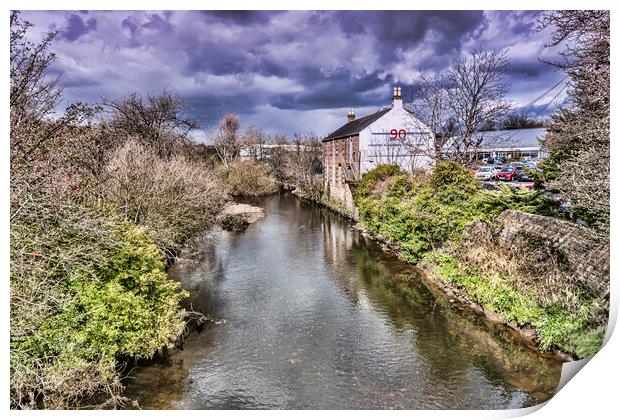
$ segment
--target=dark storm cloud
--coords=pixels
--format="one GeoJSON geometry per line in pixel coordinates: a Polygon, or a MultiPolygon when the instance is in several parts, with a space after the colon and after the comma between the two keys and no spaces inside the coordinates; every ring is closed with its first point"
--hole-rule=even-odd
{"type": "Polygon", "coordinates": [[[392,82],[392,78],[388,76],[382,78],[379,72],[370,73],[355,77],[346,69],[330,75],[323,75],[315,69],[309,70],[299,77],[300,81],[314,88],[297,94],[285,93],[273,97],[271,104],[278,108],[285,109],[308,110],[320,108],[348,107],[354,104],[359,107],[375,105],[386,99],[375,96],[369,96],[368,92],[392,82]]]}
{"type": "Polygon", "coordinates": [[[195,117],[205,117],[209,120],[213,121],[225,113],[232,112],[243,115],[247,115],[252,113],[256,110],[257,103],[253,97],[252,93],[239,90],[238,94],[224,97],[220,94],[216,93],[208,93],[197,95],[189,95],[184,98],[186,104],[187,104],[191,114],[195,117]]]}
{"type": "Polygon", "coordinates": [[[273,11],[246,11],[236,10],[226,11],[222,10],[220,11],[203,11],[202,13],[206,16],[216,20],[228,22],[232,24],[245,25],[251,25],[259,23],[267,23],[273,15],[283,12],[273,11]]]}
{"type": "Polygon", "coordinates": [[[534,62],[530,60],[511,60],[510,64],[508,68],[507,73],[508,77],[516,78],[520,78],[524,77],[529,78],[540,77],[541,75],[549,73],[549,65],[540,61],[534,62]]]}
{"type": "Polygon", "coordinates": [[[99,11],[95,12],[24,12],[39,28],[59,28],[60,35],[54,46],[59,54],[52,71],[61,75],[68,101],[97,101],[101,95],[122,96],[133,90],[148,94],[165,88],[178,92],[190,105],[195,115],[205,115],[212,119],[228,111],[240,113],[243,121],[257,122],[266,121],[276,127],[264,127],[276,131],[294,124],[280,121],[278,115],[296,115],[301,122],[302,116],[315,113],[323,118],[306,117],[307,124],[298,130],[331,131],[334,121],[325,118],[349,107],[368,110],[390,104],[390,84],[397,82],[402,85],[407,100],[414,95],[419,83],[419,69],[428,74],[443,73],[454,58],[463,57],[474,49],[494,49],[507,52],[511,65],[504,78],[511,86],[510,99],[522,104],[537,96],[558,80],[558,74],[537,59],[549,52],[543,47],[549,36],[536,31],[536,12],[428,11],[196,11],[153,12],[137,11],[99,11]]]}
{"type": "Polygon", "coordinates": [[[128,30],[131,35],[133,36],[136,32],[138,30],[138,26],[140,26],[130,17],[123,19],[121,23],[122,28],[128,30]]]}
{"type": "Polygon", "coordinates": [[[69,41],[74,41],[80,37],[94,30],[96,30],[97,26],[97,20],[94,18],[90,18],[85,21],[77,14],[70,14],[66,20],[66,25],[60,32],[60,37],[61,37],[69,41]]]}
{"type": "Polygon", "coordinates": [[[366,33],[374,37],[379,45],[378,52],[384,60],[392,61],[396,59],[398,49],[405,50],[424,41],[431,30],[437,36],[430,42],[439,54],[457,50],[465,37],[472,33],[484,20],[484,15],[482,11],[422,11],[413,13],[406,11],[379,11],[375,12],[359,11],[339,11],[335,16],[344,32],[348,34],[366,33]]]}

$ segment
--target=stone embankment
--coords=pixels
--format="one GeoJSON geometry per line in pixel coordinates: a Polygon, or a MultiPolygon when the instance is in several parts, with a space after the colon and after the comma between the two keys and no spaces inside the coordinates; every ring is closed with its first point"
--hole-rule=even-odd
{"type": "Polygon", "coordinates": [[[594,296],[608,299],[610,282],[610,250],[609,237],[601,234],[592,229],[569,221],[511,210],[505,210],[500,217],[501,230],[498,237],[500,245],[508,246],[516,236],[526,234],[545,241],[553,248],[564,256],[570,275],[566,276],[565,281],[578,283],[594,296]]]}

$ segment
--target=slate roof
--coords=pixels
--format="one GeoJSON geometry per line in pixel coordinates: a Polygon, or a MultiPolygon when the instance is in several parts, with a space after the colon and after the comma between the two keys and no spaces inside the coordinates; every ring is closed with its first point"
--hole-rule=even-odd
{"type": "Polygon", "coordinates": [[[370,115],[356,119],[352,121],[345,124],[327,136],[322,142],[335,139],[349,136],[358,134],[367,127],[387,113],[392,108],[383,108],[378,111],[370,115]]]}
{"type": "Polygon", "coordinates": [[[482,141],[479,147],[481,149],[488,149],[509,148],[516,149],[526,147],[540,147],[539,139],[545,137],[547,132],[547,128],[530,128],[528,129],[500,130],[494,131],[489,131],[476,133],[476,136],[482,137],[482,141]]]}

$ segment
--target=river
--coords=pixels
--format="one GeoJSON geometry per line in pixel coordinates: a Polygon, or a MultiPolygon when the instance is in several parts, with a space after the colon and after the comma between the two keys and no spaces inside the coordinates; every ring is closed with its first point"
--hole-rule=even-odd
{"type": "Polygon", "coordinates": [[[217,229],[204,236],[196,262],[180,259],[169,271],[191,294],[192,307],[224,322],[190,334],[182,349],[165,360],[156,360],[134,367],[125,383],[127,397],[137,400],[142,408],[218,409],[263,408],[328,409],[434,409],[439,408],[484,409],[517,408],[539,404],[552,396],[560,378],[561,362],[526,346],[508,331],[472,313],[453,308],[447,298],[426,282],[415,267],[402,262],[353,230],[351,224],[328,211],[287,193],[253,201],[264,209],[267,217],[250,226],[245,232],[233,234],[217,229]]]}

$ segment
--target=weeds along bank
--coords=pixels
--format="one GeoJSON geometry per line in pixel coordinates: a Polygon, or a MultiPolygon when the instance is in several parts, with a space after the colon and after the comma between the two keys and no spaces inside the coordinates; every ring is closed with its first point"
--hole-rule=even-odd
{"type": "Polygon", "coordinates": [[[112,406],[122,403],[119,373],[125,360],[137,358],[148,358],[164,348],[173,346],[185,327],[185,314],[179,303],[187,295],[166,275],[167,262],[188,239],[212,225],[227,198],[214,172],[181,156],[160,157],[151,149],[130,140],[111,152],[99,178],[95,179],[79,168],[61,142],[49,143],[33,163],[16,158],[11,172],[11,405],[20,408],[63,408],[97,404],[112,406]],[[35,173],[32,167],[46,168],[35,173]]]}
{"type": "Polygon", "coordinates": [[[517,231],[507,236],[510,228],[505,222],[511,218],[509,210],[517,214],[529,213],[546,216],[543,220],[553,221],[553,207],[540,192],[518,192],[507,188],[500,192],[486,192],[464,167],[454,162],[437,164],[430,174],[412,177],[393,165],[382,165],[363,176],[355,192],[355,200],[363,227],[381,239],[393,245],[401,256],[409,262],[419,264],[431,277],[462,302],[467,303],[518,329],[533,330],[535,342],[544,350],[561,350],[579,358],[590,356],[602,346],[608,316],[609,260],[609,243],[606,235],[584,227],[572,237],[554,241],[553,235],[517,231]],[[571,250],[560,244],[569,241],[580,241],[585,250],[592,244],[599,244],[601,261],[589,267],[580,266],[571,250]],[[580,269],[595,271],[589,278],[595,278],[595,288],[580,269]]]}

